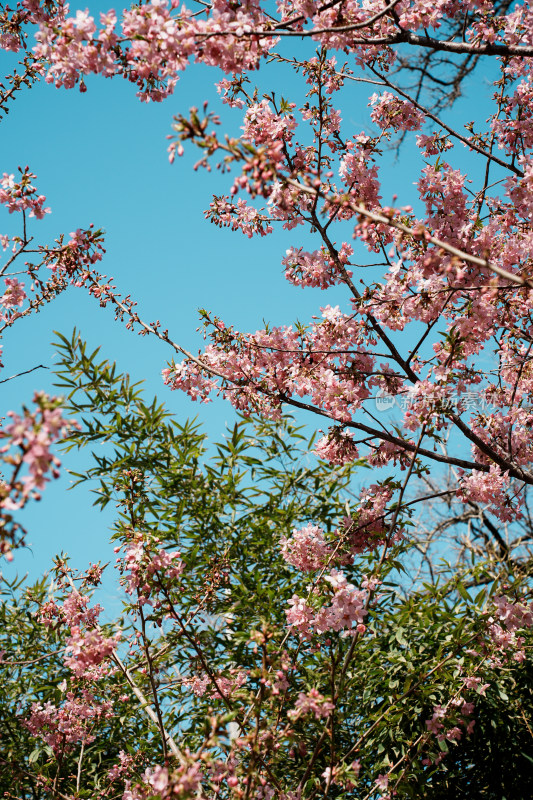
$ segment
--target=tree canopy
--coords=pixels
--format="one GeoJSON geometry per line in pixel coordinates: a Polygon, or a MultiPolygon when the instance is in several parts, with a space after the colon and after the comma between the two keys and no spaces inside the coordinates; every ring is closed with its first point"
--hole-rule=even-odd
{"type": "Polygon", "coordinates": [[[175,340],[168,321],[147,322],[136,299],[103,274],[104,231],[90,227],[38,244],[38,226],[49,210],[29,165],[0,180],[0,202],[11,216],[12,230],[2,236],[2,333],[76,285],[115,311],[117,322],[161,345],[164,386],[204,403],[220,395],[242,415],[217,445],[209,444],[198,423],[179,420],[103,354],[90,350],[79,332],[56,334],[58,397],[37,390],[32,405],[9,413],[2,427],[1,555],[12,560],[26,537],[19,513],[60,473],[59,450],[87,453],[76,483],[94,489],[97,507],[116,507],[113,538],[123,613],[105,623],[97,592],[106,564],[75,565],[59,554],[51,583],[2,580],[2,746],[0,781],[6,797],[303,800],[323,798],[463,797],[525,800],[533,771],[531,554],[533,279],[531,271],[533,14],[528,2],[477,0],[342,0],[149,2],[95,16],[57,1],[25,0],[0,12],[0,47],[21,60],[0,86],[0,110],[40,80],[85,93],[90,75],[133,82],[142,102],[179,98],[179,75],[200,66],[213,72],[223,116],[203,102],[175,116],[168,142],[169,163],[198,147],[197,171],[218,168],[226,189],[206,199],[206,219],[251,239],[289,231],[294,242],[279,258],[290,285],[329,292],[313,318],[245,333],[209,310],[199,310],[206,344],[196,352],[175,340]],[[383,199],[383,175],[394,149],[400,161],[413,153],[414,191],[400,183],[391,203],[383,199]],[[483,95],[491,114],[458,120],[456,102],[468,84],[483,95]],[[353,125],[350,105],[364,96],[365,128],[353,125]],[[288,77],[282,96],[269,83],[273,70],[288,77]],[[310,435],[299,420],[328,430],[310,435]]]}

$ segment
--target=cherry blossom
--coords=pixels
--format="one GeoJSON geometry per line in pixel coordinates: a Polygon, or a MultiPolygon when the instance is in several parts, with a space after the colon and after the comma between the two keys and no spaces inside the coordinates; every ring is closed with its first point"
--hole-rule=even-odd
{"type": "Polygon", "coordinates": [[[291,629],[295,630],[304,638],[310,638],[314,633],[322,634],[328,631],[341,631],[346,635],[355,635],[362,631],[364,619],[368,612],[368,593],[365,589],[359,590],[349,583],[342,571],[333,569],[322,579],[331,593],[331,603],[327,605],[327,600],[316,609],[305,600],[295,594],[289,602],[290,608],[286,610],[287,621],[291,629]],[[360,631],[358,626],[362,626],[360,631]]]}
{"type": "MultiPolygon", "coordinates": [[[[526,512],[525,488],[533,483],[532,249],[533,167],[533,14],[527,3],[494,9],[490,0],[292,2],[265,4],[258,0],[188,4],[158,0],[94,15],[61,2],[23,1],[3,10],[0,47],[33,59],[33,74],[58,87],[87,91],[86,76],[121,77],[133,84],[140,100],[160,102],[174,93],[182,73],[197,64],[214,69],[221,103],[240,135],[221,134],[221,119],[205,105],[175,117],[167,148],[170,163],[194,146],[201,150],[195,169],[220,170],[222,193],[207,199],[206,219],[251,239],[281,232],[287,239],[277,261],[292,287],[329,292],[306,321],[283,321],[246,333],[207,310],[202,317],[207,344],[201,353],[188,352],[156,324],[143,323],[131,298],[120,298],[112,281],[94,271],[104,255],[102,231],[81,227],[47,245],[31,246],[26,226],[50,213],[28,167],[0,179],[0,202],[22,229],[2,234],[2,331],[72,286],[85,290],[134,329],[160,337],[180,360],[163,369],[164,384],[204,403],[221,394],[239,411],[279,419],[287,407],[315,415],[327,430],[315,445],[314,456],[330,462],[340,476],[350,464],[373,471],[372,482],[353,490],[343,518],[319,526],[306,518],[278,541],[290,587],[283,631],[256,631],[245,645],[263,658],[257,669],[214,668],[202,661],[201,638],[175,610],[186,571],[180,550],[170,550],[135,518],[117,549],[121,583],[143,629],[132,634],[130,654],[144,646],[142,679],[153,691],[148,701],[130,676],[128,684],[160,733],[163,758],[141,774],[123,752],[108,779],[125,781],[124,800],[203,797],[206,793],[238,798],[297,800],[307,784],[284,792],[268,773],[271,752],[287,752],[310,765],[320,762],[325,795],[333,784],[350,793],[364,769],[364,793],[391,797],[416,759],[406,753],[394,768],[377,762],[371,769],[357,747],[344,758],[331,748],[329,765],[320,746],[335,739],[333,727],[352,653],[372,641],[376,592],[405,541],[417,535],[411,479],[427,482],[446,468],[451,488],[430,494],[491,522],[502,551],[497,570],[515,563],[497,526],[520,522],[526,512]],[[191,652],[190,666],[176,681],[208,707],[206,739],[197,752],[179,751],[165,725],[144,613],[162,632],[170,629],[191,652]],[[442,90],[433,106],[430,59],[441,52],[452,70],[462,57],[494,67],[493,105],[487,120],[452,126],[442,90]],[[409,182],[391,199],[383,183],[384,148],[404,142],[413,154],[409,182]],[[328,647],[339,655],[325,696],[298,672],[328,647]],[[253,73],[272,64],[295,71],[284,97],[250,84],[253,73]],[[293,733],[306,719],[321,729],[315,754],[293,733]],[[218,705],[238,723],[236,736],[221,734],[218,705]],[[356,83],[366,96],[350,107],[343,94],[356,83]],[[413,69],[421,75],[420,92],[405,84],[405,72],[413,69]],[[24,260],[23,281],[6,272],[15,259],[24,260]],[[260,704],[269,702],[276,710],[271,730],[260,704]],[[381,414],[384,396],[395,406],[389,418],[381,414]],[[226,760],[218,758],[229,737],[226,760]]],[[[475,698],[493,690],[485,674],[527,658],[526,636],[533,623],[531,598],[496,586],[491,599],[471,625],[473,646],[454,658],[449,697],[433,697],[421,720],[417,747],[424,767],[438,767],[445,752],[474,731],[475,698]]],[[[91,724],[111,714],[110,703],[97,700],[97,682],[118,667],[118,637],[99,622],[100,610],[72,585],[62,603],[52,597],[40,609],[40,621],[51,629],[65,627],[65,661],[73,688],[60,703],[34,703],[25,725],[59,755],[62,749],[91,742],[91,724]]],[[[59,472],[52,445],[71,431],[57,399],[35,395],[35,411],[11,412],[0,434],[5,471],[0,496],[5,525],[0,551],[8,554],[16,533],[13,516],[59,472]]],[[[444,82],[457,93],[462,83],[444,82]]]]}
{"type": "Polygon", "coordinates": [[[32,735],[40,738],[58,754],[65,747],[70,747],[78,742],[89,743],[94,740],[94,736],[91,732],[91,723],[95,720],[102,717],[111,717],[113,714],[111,702],[99,702],[88,690],[83,690],[81,697],[77,697],[71,692],[67,692],[65,700],[59,707],[49,702],[43,704],[36,702],[32,704],[30,715],[24,723],[32,735]]]}
{"type": "Polygon", "coordinates": [[[308,693],[301,692],[298,697],[293,710],[289,710],[288,714],[291,719],[295,720],[302,716],[309,714],[313,714],[317,720],[328,715],[334,710],[334,704],[328,700],[315,689],[311,689],[308,693]]]}
{"type": "Polygon", "coordinates": [[[314,571],[326,566],[332,555],[332,548],[325,540],[322,530],[315,526],[308,526],[299,530],[294,530],[291,539],[281,539],[282,554],[288,563],[305,572],[314,571]]]}

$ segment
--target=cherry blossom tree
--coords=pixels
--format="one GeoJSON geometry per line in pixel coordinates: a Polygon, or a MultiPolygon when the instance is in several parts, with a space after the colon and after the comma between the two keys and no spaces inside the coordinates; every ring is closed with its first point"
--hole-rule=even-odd
{"type": "Polygon", "coordinates": [[[140,389],[76,338],[60,340],[62,388],[70,391],[66,411],[84,422],[72,431],[69,446],[96,448],[91,465],[77,479],[92,482],[99,505],[119,508],[113,535],[126,611],[113,625],[103,623],[102,609],[92,595],[102,578],[103,564],[93,564],[79,574],[64,558],[57,558],[53,582],[26,588],[4,584],[0,645],[6,677],[0,692],[0,716],[3,726],[0,785],[7,796],[28,797],[241,797],[251,783],[250,796],[380,796],[388,782],[400,796],[446,797],[480,790],[481,797],[520,796],[529,772],[531,712],[531,607],[516,598],[522,588],[502,558],[435,567],[434,579],[424,582],[403,572],[404,564],[416,562],[415,537],[392,544],[387,560],[346,529],[345,502],[356,499],[356,472],[362,465],[302,464],[308,443],[290,422],[241,421],[206,459],[205,438],[193,424],[179,425],[161,404],[146,401],[140,389]],[[343,569],[329,567],[332,550],[343,544],[336,561],[343,569]],[[333,719],[333,763],[328,732],[333,719]],[[496,593],[507,578],[506,595],[496,593]],[[357,542],[357,559],[348,555],[357,542]]]}
{"type": "MultiPolygon", "coordinates": [[[[527,493],[532,481],[531,271],[533,12],[527,2],[423,1],[194,2],[191,7],[163,0],[134,6],[99,18],[64,4],[26,0],[2,13],[2,48],[25,54],[21,71],[2,86],[1,108],[39,76],[60,88],[86,90],[87,75],[120,76],[135,84],[141,101],[162,101],[179,90],[179,74],[197,64],[214,68],[221,101],[242,122],[242,136],[223,133],[216,112],[195,108],[176,115],[168,147],[172,163],[187,146],[201,149],[196,168],[228,172],[226,195],[208,198],[206,216],[217,225],[251,237],[275,235],[276,227],[294,232],[294,244],[280,257],[288,282],[303,287],[344,290],[343,307],[326,302],[310,322],[241,332],[210,312],[202,313],[208,346],[197,354],[188,352],[159,323],[145,323],[130,296],[124,297],[94,266],[103,256],[100,231],[80,230],[50,246],[30,249],[25,216],[45,214],[31,174],[5,175],[0,201],[22,217],[22,234],[2,237],[9,255],[3,272],[7,283],[1,301],[7,326],[72,283],[85,287],[132,329],[159,338],[175,355],[163,374],[165,385],[206,403],[214,393],[226,398],[245,415],[281,420],[283,411],[293,407],[328,429],[315,444],[315,455],[341,470],[359,463],[374,471],[333,525],[314,518],[282,533],[270,564],[277,593],[266,603],[259,586],[247,586],[247,603],[261,610],[261,622],[236,623],[239,581],[235,572],[225,585],[219,539],[211,554],[213,573],[201,594],[187,536],[172,550],[147,499],[152,490],[146,466],[128,468],[112,486],[120,493],[123,516],[116,548],[149,700],[119,656],[120,638],[103,630],[66,566],[61,578],[64,602],[42,610],[43,625],[56,618],[65,627],[67,665],[77,681],[107,681],[110,670],[119,670],[158,731],[160,754],[140,777],[125,760],[116,767],[125,781],[124,799],[189,797],[281,798],[429,796],[446,770],[446,754],[475,733],[474,712],[501,669],[519,670],[514,686],[526,684],[528,630],[532,624],[527,493]],[[386,584],[390,574],[403,570],[419,541],[414,523],[416,509],[438,509],[454,529],[477,518],[485,547],[468,566],[463,557],[449,576],[445,570],[423,590],[415,584],[400,611],[386,584]],[[202,711],[190,730],[166,723],[170,695],[161,700],[150,625],[164,632],[191,704],[202,711]],[[417,147],[421,164],[413,195],[400,186],[389,204],[383,200],[380,168],[390,145],[417,147]],[[489,119],[459,122],[446,116],[466,77],[480,70],[491,78],[489,119]],[[354,130],[342,117],[351,86],[367,86],[368,120],[364,130],[354,130]],[[270,64],[296,75],[292,97],[278,97],[266,84],[270,64]],[[5,271],[13,260],[40,253],[39,265],[24,265],[34,288],[27,288],[5,271]],[[212,611],[225,621],[224,634],[199,615],[212,611]],[[380,418],[380,402],[401,409],[399,418],[380,418]],[[209,585],[219,600],[227,591],[228,605],[211,609],[209,585]],[[420,641],[430,630],[437,644],[428,654],[420,641]],[[374,680],[379,670],[391,670],[386,687],[374,680]],[[437,607],[416,623],[416,608],[437,607]],[[417,705],[419,687],[431,688],[417,705]]],[[[54,400],[39,400],[41,412],[13,416],[2,436],[12,477],[6,479],[1,504],[10,512],[26,501],[56,467],[49,442],[68,433],[54,400]]],[[[26,725],[58,758],[58,741],[49,710],[36,704],[26,725]]],[[[101,722],[111,710],[95,698],[91,717],[101,722]]],[[[78,714],[75,696],[63,713],[78,714]]]]}

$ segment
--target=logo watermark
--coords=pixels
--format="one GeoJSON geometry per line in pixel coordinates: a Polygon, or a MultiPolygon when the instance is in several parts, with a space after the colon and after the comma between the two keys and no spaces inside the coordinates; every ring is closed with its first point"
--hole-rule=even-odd
{"type": "Polygon", "coordinates": [[[396,403],[396,397],[388,393],[383,390],[379,390],[375,398],[375,403],[377,411],[384,412],[390,410],[396,403]]]}
{"type": "Polygon", "coordinates": [[[433,401],[415,393],[413,389],[409,389],[398,395],[392,395],[383,390],[379,390],[374,398],[375,408],[380,414],[389,411],[395,406],[403,411],[423,405],[427,406],[428,411],[437,408],[440,413],[455,413],[459,414],[468,411],[486,411],[491,405],[484,393],[472,391],[465,392],[455,397],[449,397],[439,400],[433,401]]]}

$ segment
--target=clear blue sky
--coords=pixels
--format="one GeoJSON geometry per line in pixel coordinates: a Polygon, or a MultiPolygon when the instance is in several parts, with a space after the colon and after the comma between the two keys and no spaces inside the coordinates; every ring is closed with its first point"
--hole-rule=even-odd
{"type": "MultiPolygon", "coordinates": [[[[237,134],[243,113],[221,105],[213,85],[223,75],[195,65],[182,76],[174,96],[161,104],[141,104],[135,96],[135,87],[121,79],[89,78],[87,92],[57,90],[43,81],[30,90],[21,92],[0,125],[1,171],[15,172],[18,165],[29,164],[53,212],[44,222],[34,222],[32,232],[41,243],[91,223],[106,230],[106,255],[100,269],[115,279],[118,289],[138,301],[139,312],[146,320],[160,319],[175,341],[194,351],[202,346],[196,309],[204,306],[241,330],[256,330],[266,320],[273,324],[288,324],[297,319],[307,321],[323,304],[344,304],[342,291],[299,290],[284,281],[281,260],[288,246],[318,247],[303,228],[253,240],[214,226],[202,216],[213,194],[227,193],[231,178],[191,170],[198,153],[189,148],[186,156],[169,166],[166,148],[173,114],[208,100],[211,108],[221,114],[226,128],[237,134]]],[[[163,388],[160,373],[171,353],[158,341],[131,334],[83,290],[72,289],[38,314],[16,325],[4,335],[4,377],[39,364],[53,366],[52,332],[55,328],[68,336],[75,325],[92,346],[103,345],[103,354],[137,379],[144,379],[148,390],[158,394],[182,419],[199,414],[211,438],[220,437],[234,413],[228,403],[220,399],[207,406],[192,403],[186,396],[163,388]]],[[[85,490],[67,493],[68,477],[47,488],[42,502],[24,513],[33,549],[16,553],[13,569],[41,575],[57,551],[66,549],[77,567],[111,556],[105,518],[91,507],[92,500],[85,490]]],[[[415,202],[412,185],[422,164],[414,148],[407,146],[397,162],[391,153],[382,172],[384,203],[397,193],[401,204],[415,202]]],[[[50,390],[51,376],[43,370],[2,385],[1,415],[29,401],[34,389],[50,390]]],[[[346,132],[357,133],[369,127],[368,88],[352,85],[345,91],[342,112],[346,132]]],[[[263,92],[282,86],[285,98],[303,104],[305,86],[300,76],[268,67],[254,75],[263,92]]],[[[0,213],[0,233],[14,233],[13,218],[0,213]]],[[[6,73],[14,64],[11,56],[1,54],[6,73]]],[[[478,90],[465,100],[471,107],[474,96],[481,102],[478,90]]],[[[64,467],[77,466],[69,457],[64,457],[64,467]]],[[[93,14],[108,4],[91,5],[93,14]]],[[[457,166],[464,156],[458,153],[457,166]]]]}

